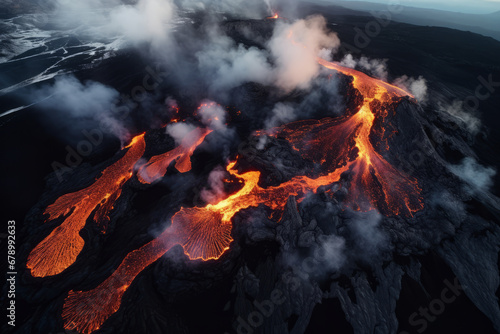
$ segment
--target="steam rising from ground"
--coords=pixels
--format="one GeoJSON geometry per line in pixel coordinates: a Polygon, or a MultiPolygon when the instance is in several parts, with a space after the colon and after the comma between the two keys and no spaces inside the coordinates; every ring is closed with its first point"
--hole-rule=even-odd
{"type": "Polygon", "coordinates": [[[166,128],[166,133],[172,137],[175,141],[177,145],[180,145],[182,141],[186,136],[186,135],[192,131],[197,127],[195,126],[190,124],[184,123],[172,123],[174,124],[169,124],[166,128]]]}
{"type": "Polygon", "coordinates": [[[395,85],[407,90],[411,92],[415,97],[419,103],[425,103],[427,100],[427,84],[425,79],[421,75],[418,79],[408,77],[406,75],[396,79],[394,83],[395,85]]]}
{"type": "Polygon", "coordinates": [[[206,48],[200,51],[196,54],[199,69],[207,78],[211,78],[213,82],[211,89],[213,92],[222,91],[227,91],[246,82],[255,82],[263,84],[271,84],[271,66],[267,61],[265,52],[254,47],[246,48],[242,45],[237,45],[228,37],[224,35],[214,27],[209,34],[209,39],[206,48]]]}
{"type": "Polygon", "coordinates": [[[266,85],[272,84],[286,92],[296,89],[306,89],[310,87],[311,81],[319,75],[320,69],[317,59],[320,52],[325,53],[325,48],[330,53],[338,48],[340,42],[336,34],[327,31],[325,18],[318,16],[313,16],[306,19],[297,21],[291,24],[282,22],[277,24],[272,37],[262,50],[256,47],[247,48],[241,44],[237,45],[233,40],[226,36],[216,27],[211,27],[208,36],[209,43],[196,54],[199,69],[212,83],[211,87],[212,91],[228,90],[247,82],[254,82],[266,85]]]}
{"type": "Polygon", "coordinates": [[[82,2],[78,2],[65,0],[58,0],[55,2],[56,8],[53,20],[56,25],[70,27],[77,27],[82,30],[95,34],[99,37],[110,37],[122,35],[126,41],[134,43],[151,42],[153,47],[158,47],[167,45],[169,41],[177,9],[172,0],[140,0],[134,5],[126,5],[116,0],[94,0],[82,2]]]}
{"type": "Polygon", "coordinates": [[[368,259],[373,256],[377,255],[380,247],[387,241],[387,237],[380,228],[380,224],[382,220],[382,216],[377,210],[373,210],[366,212],[356,212],[353,218],[350,222],[350,229],[354,235],[354,239],[358,245],[359,248],[362,252],[363,257],[368,259]]]}
{"type": "Polygon", "coordinates": [[[450,166],[450,170],[461,179],[471,186],[470,192],[474,192],[479,191],[484,192],[489,191],[493,184],[493,178],[496,174],[496,172],[493,168],[489,167],[485,167],[481,165],[473,158],[467,157],[458,165],[450,166]]]}
{"type": "Polygon", "coordinates": [[[202,189],[201,193],[201,197],[205,202],[210,204],[214,204],[225,198],[224,197],[225,195],[224,185],[224,181],[223,181],[227,174],[225,168],[219,166],[212,171],[209,175],[208,180],[208,187],[202,189]]]}
{"type": "Polygon", "coordinates": [[[439,109],[447,113],[452,116],[464,127],[472,134],[475,135],[480,131],[481,125],[481,120],[477,116],[472,113],[465,111],[463,107],[463,101],[457,100],[449,104],[445,104],[441,102],[438,102],[439,109]]]}
{"type": "Polygon", "coordinates": [[[326,20],[320,16],[313,16],[304,20],[300,20],[292,24],[280,24],[276,27],[273,37],[269,42],[268,46],[277,64],[276,71],[276,84],[287,92],[297,88],[305,89],[310,87],[311,80],[317,77],[319,73],[319,65],[317,62],[317,57],[325,48],[333,50],[336,50],[341,43],[336,34],[329,32],[326,27],[326,20]]]}
{"type": "Polygon", "coordinates": [[[358,68],[362,71],[369,74],[382,80],[387,81],[388,72],[387,69],[387,59],[381,59],[383,60],[375,59],[369,59],[366,57],[362,57],[358,60],[354,59],[354,58],[350,53],[342,59],[341,64],[343,66],[355,69],[358,68]]]}
{"type": "MultiPolygon", "coordinates": [[[[319,15],[296,21],[277,21],[272,36],[267,43],[261,39],[261,46],[248,47],[237,43],[225,33],[219,24],[221,12],[245,17],[252,16],[260,18],[266,15],[274,3],[259,1],[249,7],[245,1],[238,1],[146,0],[140,0],[126,4],[118,0],[93,0],[85,2],[76,2],[65,0],[54,0],[55,10],[51,22],[62,30],[70,30],[77,35],[81,34],[96,40],[120,37],[122,41],[137,46],[150,45],[146,53],[153,60],[162,62],[177,79],[179,86],[186,85],[187,94],[193,94],[193,100],[211,98],[223,103],[230,95],[232,89],[248,82],[277,87],[284,95],[296,89],[308,90],[321,73],[317,61],[318,54],[328,58],[340,44],[338,37],[327,29],[325,19],[319,15]],[[193,28],[189,20],[183,16],[188,10],[204,10],[208,17],[199,30],[193,28]]],[[[54,85],[43,88],[37,96],[43,98],[54,95],[46,102],[49,109],[53,104],[56,109],[81,116],[104,119],[114,133],[123,140],[130,139],[121,121],[116,121],[113,113],[107,110],[114,110],[118,93],[98,83],[79,83],[75,78],[63,78],[54,85]]],[[[278,104],[268,121],[275,124],[294,119],[292,107],[285,109],[278,104]]],[[[211,122],[215,128],[223,127],[224,120],[219,125],[215,116],[211,122]]],[[[149,95],[146,99],[155,98],[149,95]]]]}
{"type": "Polygon", "coordinates": [[[117,109],[116,104],[119,94],[116,90],[97,82],[81,82],[73,76],[64,76],[62,77],[57,77],[54,84],[45,86],[36,90],[32,90],[27,98],[33,103],[41,101],[40,106],[47,111],[48,117],[61,122],[61,113],[65,114],[63,119],[69,120],[67,126],[70,127],[74,126],[75,121],[85,121],[91,120],[99,122],[111,133],[115,135],[123,141],[128,139],[130,135],[123,122],[117,120],[115,113],[117,109]]]}
{"type": "Polygon", "coordinates": [[[266,126],[269,128],[277,127],[295,120],[297,116],[294,109],[290,104],[283,103],[279,102],[281,103],[276,104],[269,119],[266,122],[266,126]]]}

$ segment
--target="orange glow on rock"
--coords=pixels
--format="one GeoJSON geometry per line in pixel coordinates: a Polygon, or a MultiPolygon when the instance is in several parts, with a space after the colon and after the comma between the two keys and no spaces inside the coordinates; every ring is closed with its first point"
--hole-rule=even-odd
{"type": "Polygon", "coordinates": [[[212,131],[207,129],[196,128],[187,134],[179,146],[163,154],[151,157],[147,163],[138,170],[138,178],[141,183],[149,184],[163,177],[165,174],[169,165],[175,160],[177,160],[175,166],[179,172],[184,173],[191,170],[191,162],[190,160],[192,155],[196,149],[212,131]]]}
{"type": "Polygon", "coordinates": [[[106,319],[118,310],[120,305],[123,294],[138,274],[168,251],[173,245],[181,245],[186,255],[192,260],[200,259],[205,261],[219,259],[229,248],[230,244],[233,240],[231,236],[232,225],[231,220],[235,214],[244,209],[264,204],[275,210],[282,210],[289,196],[294,195],[302,197],[309,191],[315,191],[318,187],[338,181],[342,173],[347,168],[341,168],[325,176],[314,179],[303,176],[299,176],[279,186],[266,188],[261,188],[258,184],[260,172],[255,171],[239,174],[233,168],[236,162],[232,162],[227,168],[228,172],[242,180],[243,186],[239,191],[214,205],[210,204],[202,208],[183,208],[172,217],[172,224],[157,238],[139,249],[129,253],[114,273],[105,281],[94,289],[86,292],[76,291],[71,291],[65,301],[62,314],[66,329],[77,330],[82,333],[90,333],[98,329],[106,319]]]}
{"type": "Polygon", "coordinates": [[[79,233],[92,213],[94,212],[94,220],[102,225],[104,231],[109,220],[108,216],[112,209],[115,201],[120,197],[123,184],[133,176],[133,167],[142,156],[145,150],[144,133],[132,139],[131,143],[124,149],[129,149],[122,158],[104,170],[96,181],[89,187],[76,192],[64,195],[57,199],[55,203],[48,206],[44,213],[49,215],[48,222],[61,217],[66,216],[62,224],[57,227],[30,252],[27,262],[27,266],[31,271],[31,275],[35,277],[44,277],[59,274],[75,262],[84,245],[84,240],[80,237],[79,233]]]}
{"type": "Polygon", "coordinates": [[[364,99],[361,107],[358,112],[351,116],[345,116],[338,119],[329,118],[294,122],[269,131],[269,135],[284,137],[291,143],[294,149],[300,152],[303,157],[319,164],[329,172],[343,166],[348,166],[353,175],[350,185],[347,202],[353,209],[366,211],[376,207],[386,215],[397,215],[412,216],[414,212],[420,211],[424,206],[420,195],[421,190],[418,185],[417,181],[405,175],[387,162],[375,149],[370,141],[370,137],[376,117],[386,118],[387,114],[387,108],[394,107],[398,99],[407,96],[414,98],[411,94],[399,88],[355,70],[343,67],[337,64],[320,59],[319,63],[325,67],[340,72],[353,78],[353,85],[362,95],[364,99]]]}
{"type": "MultiPolygon", "coordinates": [[[[65,301],[62,314],[65,328],[85,333],[96,331],[114,313],[119,309],[123,295],[138,274],[158,259],[175,245],[182,246],[186,255],[192,260],[199,259],[205,261],[219,259],[229,248],[232,241],[232,218],[243,209],[265,205],[277,213],[282,212],[290,195],[296,196],[299,202],[310,192],[316,193],[320,187],[327,186],[339,181],[345,172],[352,174],[348,190],[347,205],[357,210],[367,210],[378,208],[383,214],[410,216],[423,208],[418,183],[389,164],[375,149],[370,139],[376,118],[386,118],[389,109],[395,106],[400,98],[411,95],[401,89],[357,71],[342,67],[335,63],[319,60],[320,65],[352,77],[354,86],[363,96],[362,105],[356,113],[335,119],[329,118],[294,122],[268,131],[269,135],[284,138],[305,158],[320,164],[325,174],[315,178],[304,175],[299,175],[277,186],[263,188],[259,186],[260,172],[251,171],[240,174],[236,168],[236,162],[232,162],[225,168],[242,186],[239,190],[214,204],[208,204],[204,207],[182,208],[172,216],[172,223],[162,234],[139,249],[128,254],[114,273],[96,288],[87,292],[71,291],[65,301]]],[[[164,175],[169,164],[177,158],[176,168],[180,171],[191,169],[189,159],[194,150],[210,131],[197,129],[190,137],[195,139],[188,145],[182,144],[177,148],[160,156],[153,157],[144,168],[149,182],[164,175]]],[[[377,133],[382,138],[383,134],[377,133]]]]}

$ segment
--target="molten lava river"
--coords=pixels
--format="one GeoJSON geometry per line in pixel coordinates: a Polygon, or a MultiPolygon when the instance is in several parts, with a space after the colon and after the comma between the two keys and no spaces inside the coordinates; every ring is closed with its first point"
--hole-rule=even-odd
{"type": "MultiPolygon", "coordinates": [[[[93,333],[114,313],[119,309],[123,295],[139,273],[176,245],[182,246],[187,257],[192,260],[218,260],[229,248],[232,241],[232,218],[241,210],[262,205],[266,206],[276,213],[282,212],[289,196],[296,196],[300,202],[308,192],[314,193],[321,187],[340,181],[342,174],[350,175],[348,194],[344,204],[354,210],[368,211],[375,208],[387,216],[398,215],[409,217],[424,208],[418,183],[389,164],[373,147],[370,137],[383,138],[385,130],[374,130],[375,120],[382,121],[403,97],[413,97],[404,90],[354,70],[320,59],[318,63],[324,67],[352,77],[352,85],[362,96],[363,100],[357,112],[338,118],[330,118],[294,122],[271,130],[256,132],[257,137],[265,135],[285,139],[305,159],[312,161],[322,169],[322,174],[313,178],[305,175],[297,176],[279,185],[264,188],[259,186],[260,172],[254,171],[239,173],[237,166],[237,160],[229,163],[225,169],[239,184],[239,190],[219,201],[202,207],[181,208],[173,215],[171,224],[155,239],[127,255],[112,275],[91,291],[70,291],[64,303],[62,314],[65,328],[83,333],[93,333]]],[[[59,274],[75,262],[84,245],[79,233],[93,213],[93,220],[105,226],[114,203],[119,198],[124,184],[135,174],[140,182],[148,184],[163,177],[169,165],[175,161],[175,168],[182,174],[191,170],[191,157],[196,149],[210,133],[210,129],[196,128],[173,150],[151,158],[144,164],[140,163],[145,147],[144,135],[136,136],[126,148],[122,158],[104,170],[94,183],[87,188],[61,197],[46,209],[49,219],[64,218],[63,222],[35,247],[29,256],[27,266],[35,277],[45,277],[59,274]]],[[[389,149],[386,141],[383,149],[389,149]]]]}

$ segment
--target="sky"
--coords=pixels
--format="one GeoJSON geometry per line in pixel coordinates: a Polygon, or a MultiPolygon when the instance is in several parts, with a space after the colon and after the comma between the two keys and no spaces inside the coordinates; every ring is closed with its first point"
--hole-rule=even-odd
{"type": "MultiPolygon", "coordinates": [[[[436,0],[432,1],[426,0],[363,0],[368,2],[385,3],[399,3],[406,6],[436,9],[467,13],[480,14],[490,13],[500,11],[500,0],[436,0]]],[[[362,1],[360,0],[344,0],[347,1],[362,1]]]]}

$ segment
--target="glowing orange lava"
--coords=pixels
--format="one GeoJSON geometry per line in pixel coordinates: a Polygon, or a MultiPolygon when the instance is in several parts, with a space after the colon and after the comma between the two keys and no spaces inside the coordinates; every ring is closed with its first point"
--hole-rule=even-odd
{"type": "Polygon", "coordinates": [[[49,215],[48,222],[63,216],[67,216],[61,225],[57,227],[31,251],[27,261],[27,268],[31,269],[31,275],[35,277],[44,277],[58,274],[73,264],[84,246],[84,240],[78,235],[93,211],[94,213],[94,220],[102,225],[103,232],[109,219],[108,215],[113,208],[113,204],[120,195],[123,184],[131,178],[134,166],[144,153],[145,147],[144,134],[135,137],[128,146],[128,150],[122,158],[102,172],[100,177],[89,187],[76,192],[64,195],[59,198],[44,211],[49,215]]]}
{"type": "MultiPolygon", "coordinates": [[[[376,119],[386,117],[389,109],[394,107],[402,97],[411,95],[401,89],[351,69],[344,68],[337,64],[319,60],[320,65],[353,77],[353,85],[363,96],[361,107],[356,113],[336,119],[327,118],[320,120],[298,121],[269,131],[269,135],[285,138],[305,158],[320,164],[325,174],[315,178],[299,175],[277,186],[263,188],[259,186],[260,172],[251,171],[240,174],[235,167],[237,162],[231,162],[226,169],[242,186],[239,190],[214,204],[209,204],[204,207],[182,208],[172,217],[172,224],[157,238],[127,256],[113,274],[95,289],[85,292],[71,291],[65,301],[62,314],[65,328],[88,334],[96,330],[114,313],[118,310],[124,293],[139,273],[159,258],[175,245],[181,245],[189,259],[216,260],[228,250],[231,243],[232,219],[240,210],[264,205],[277,212],[282,211],[290,195],[297,196],[300,202],[308,192],[317,192],[318,188],[338,182],[344,173],[350,173],[348,204],[355,209],[366,210],[376,207],[387,215],[410,215],[423,208],[419,187],[416,180],[411,179],[390,165],[375,149],[370,139],[376,119]]],[[[167,165],[175,159],[169,155],[159,169],[154,160],[147,166],[155,166],[149,176],[154,177],[165,172],[167,165]]],[[[385,135],[378,132],[380,139],[385,135]]]]}
{"type": "MultiPolygon", "coordinates": [[[[355,209],[366,210],[377,208],[387,215],[397,215],[412,216],[414,212],[421,210],[423,205],[417,181],[400,172],[384,159],[374,148],[370,138],[374,131],[373,127],[376,118],[383,119],[389,114],[389,108],[393,110],[401,98],[407,96],[414,98],[411,94],[398,87],[394,86],[355,70],[343,67],[337,64],[320,59],[319,63],[325,67],[353,77],[353,86],[360,92],[364,99],[361,107],[356,114],[336,120],[329,118],[314,122],[308,121],[291,123],[271,132],[276,136],[282,135],[290,141],[294,147],[300,151],[303,156],[323,165],[329,171],[346,163],[350,165],[353,177],[350,183],[348,198],[347,202],[355,209]],[[353,151],[354,146],[358,152],[353,151]]],[[[381,141],[384,134],[384,127],[377,134],[381,141]]]]}
{"type": "Polygon", "coordinates": [[[204,140],[206,136],[212,132],[212,130],[196,128],[186,135],[179,146],[163,154],[151,157],[147,163],[139,169],[138,178],[140,182],[149,184],[163,177],[165,174],[169,165],[175,160],[177,160],[175,166],[179,172],[184,173],[191,170],[191,162],[190,160],[192,155],[196,149],[204,140]]]}
{"type": "Polygon", "coordinates": [[[279,14],[277,13],[276,13],[272,16],[266,18],[269,19],[278,19],[279,18],[279,14]]]}
{"type": "Polygon", "coordinates": [[[71,291],[65,301],[62,314],[66,329],[75,330],[84,333],[90,333],[98,329],[106,319],[118,310],[124,293],[138,274],[164,254],[174,245],[181,245],[184,249],[185,254],[191,259],[216,260],[229,249],[230,244],[233,240],[231,236],[232,225],[231,220],[237,212],[250,207],[255,207],[263,203],[275,210],[282,210],[289,196],[293,195],[302,196],[309,191],[314,191],[322,185],[330,184],[337,181],[346,168],[341,168],[325,176],[315,179],[299,176],[279,186],[266,188],[261,188],[258,184],[260,172],[253,171],[242,174],[238,174],[233,168],[236,163],[232,162],[227,168],[228,172],[240,179],[243,186],[239,191],[216,204],[210,204],[202,208],[183,208],[173,216],[171,225],[157,238],[139,249],[128,254],[115,272],[105,281],[94,289],[86,292],[76,291],[71,291]]]}

